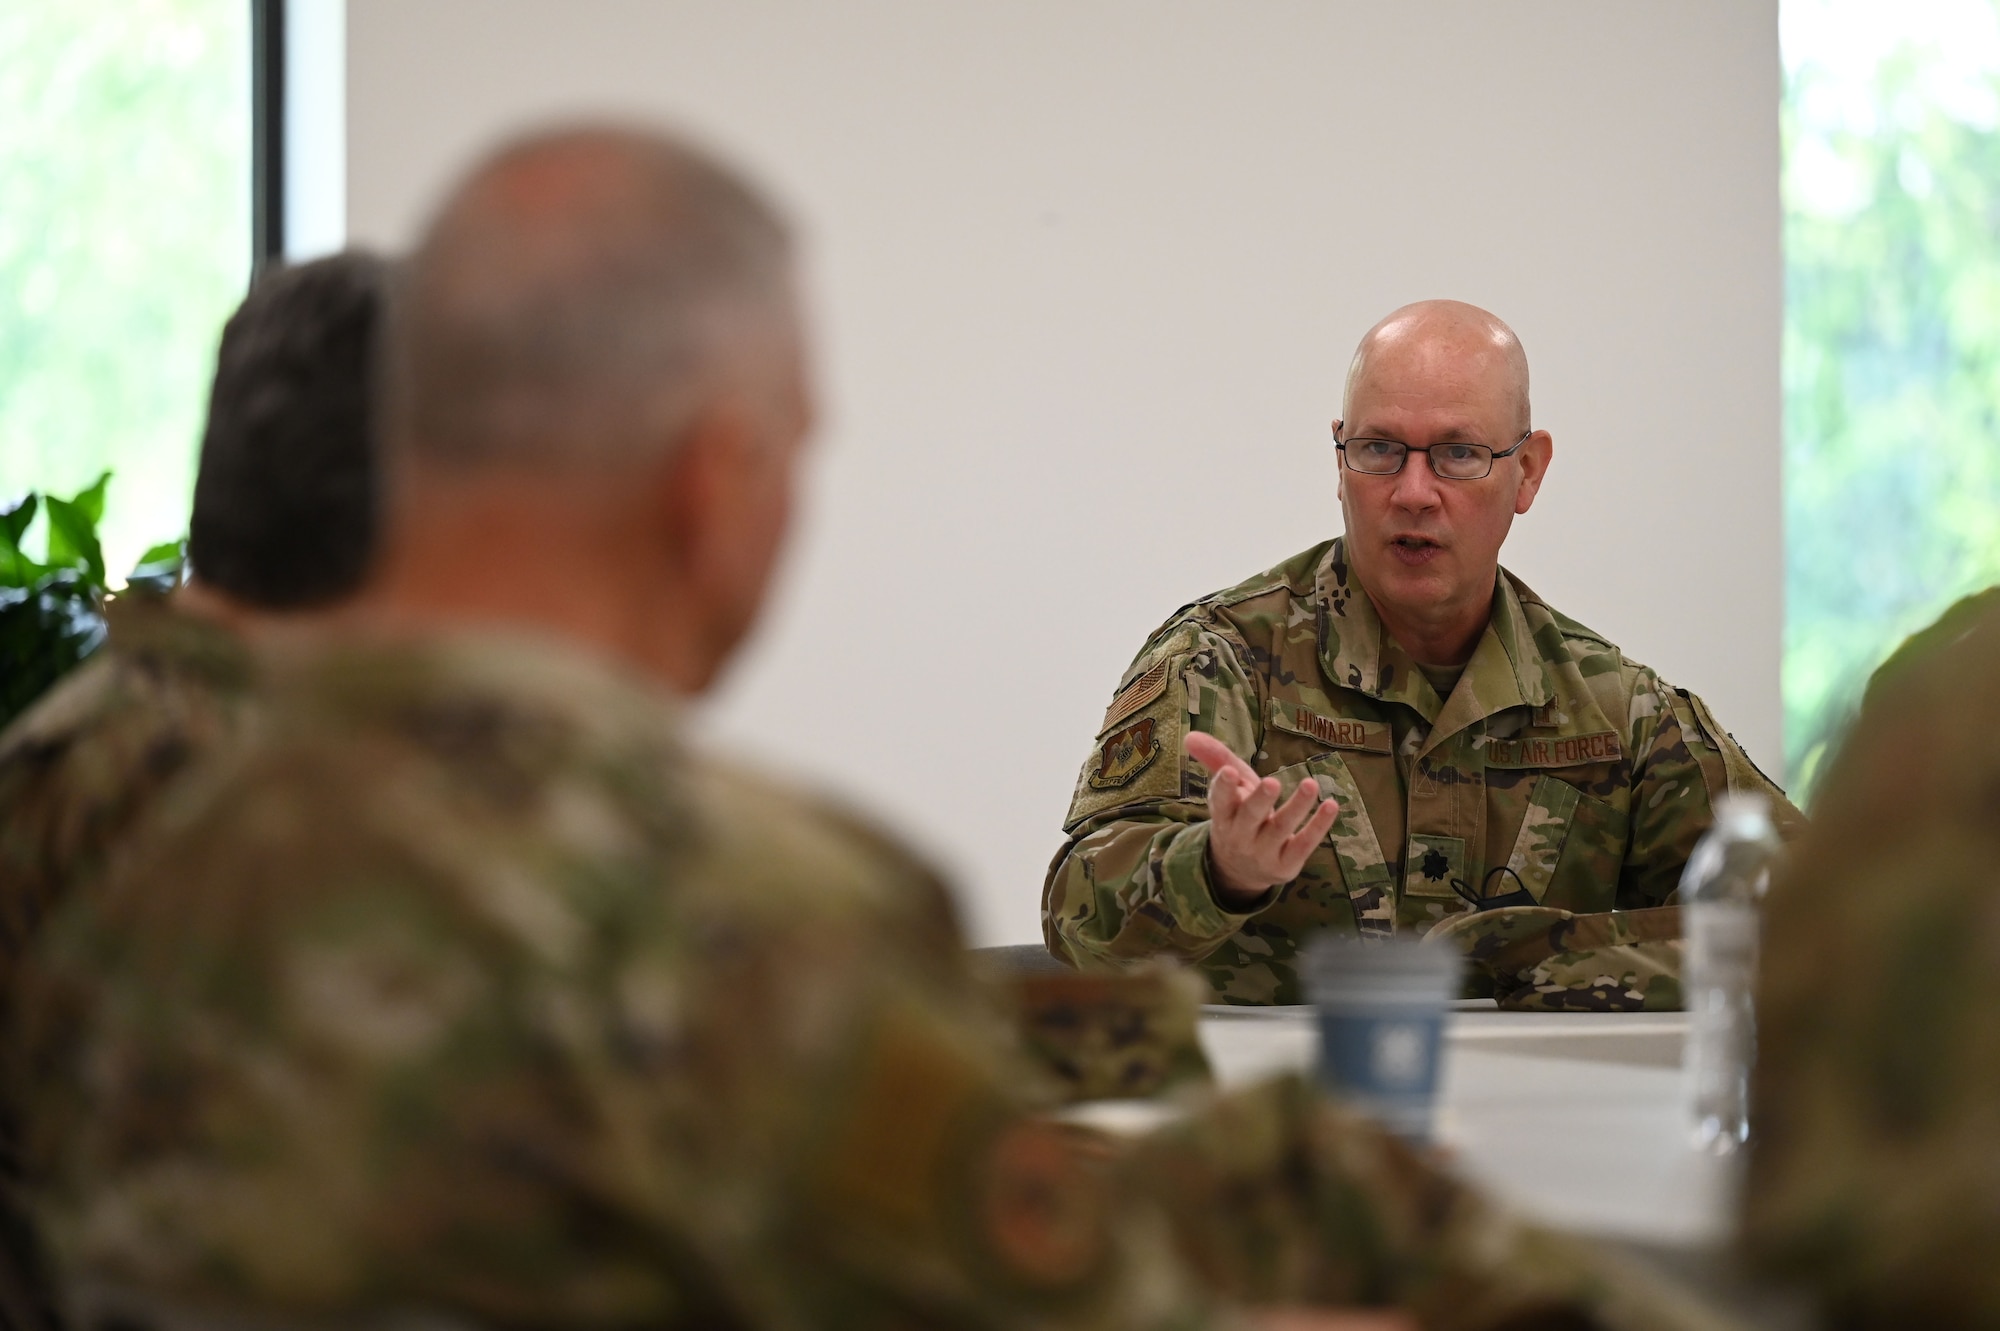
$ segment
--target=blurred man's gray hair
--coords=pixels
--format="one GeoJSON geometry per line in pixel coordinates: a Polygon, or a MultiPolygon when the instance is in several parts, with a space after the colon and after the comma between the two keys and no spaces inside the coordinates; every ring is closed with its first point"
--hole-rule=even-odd
{"type": "Polygon", "coordinates": [[[540,133],[511,143],[477,166],[440,207],[409,262],[393,324],[391,421],[395,448],[422,461],[468,465],[576,465],[640,459],[670,446],[705,403],[722,391],[758,394],[777,350],[797,336],[789,228],[774,207],[733,171],[698,150],[655,131],[589,126],[540,133]]]}

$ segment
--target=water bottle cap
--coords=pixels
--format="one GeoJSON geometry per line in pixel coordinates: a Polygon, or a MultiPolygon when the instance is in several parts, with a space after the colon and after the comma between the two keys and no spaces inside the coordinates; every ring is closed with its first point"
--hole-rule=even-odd
{"type": "Polygon", "coordinates": [[[1767,794],[1757,791],[1729,791],[1720,796],[1714,804],[1715,825],[1729,828],[1732,832],[1747,827],[1769,826],[1771,822],[1771,805],[1767,794]]]}

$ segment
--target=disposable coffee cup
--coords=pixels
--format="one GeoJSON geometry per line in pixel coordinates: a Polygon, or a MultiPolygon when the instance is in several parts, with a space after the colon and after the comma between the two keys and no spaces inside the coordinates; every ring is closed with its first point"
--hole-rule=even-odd
{"type": "Polygon", "coordinates": [[[1329,937],[1311,943],[1302,956],[1305,987],[1317,1009],[1321,1042],[1320,1079],[1339,1099],[1372,1116],[1409,1141],[1426,1144],[1432,1139],[1443,1049],[1445,1017],[1461,983],[1462,956],[1455,949],[1423,946],[1414,939],[1329,937]]]}

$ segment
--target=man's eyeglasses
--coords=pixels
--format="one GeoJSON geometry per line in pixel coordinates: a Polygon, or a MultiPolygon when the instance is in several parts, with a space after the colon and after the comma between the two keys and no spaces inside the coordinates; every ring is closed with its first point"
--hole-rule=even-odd
{"type": "Polygon", "coordinates": [[[1361,438],[1335,442],[1349,470],[1368,475],[1394,475],[1402,470],[1410,453],[1427,453],[1434,474],[1440,478],[1458,480],[1478,480],[1490,475],[1495,460],[1513,455],[1533,433],[1532,428],[1509,447],[1498,452],[1482,444],[1454,442],[1414,448],[1401,442],[1387,439],[1361,438]]]}

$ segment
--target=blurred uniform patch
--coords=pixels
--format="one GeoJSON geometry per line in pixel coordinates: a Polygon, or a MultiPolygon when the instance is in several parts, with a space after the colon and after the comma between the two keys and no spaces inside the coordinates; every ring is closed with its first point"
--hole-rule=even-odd
{"type": "Polygon", "coordinates": [[[1033,1057],[1055,1075],[1070,1100],[1146,1097],[1209,1078],[1209,1068],[1198,1039],[1198,1020],[1207,989],[1198,976],[1168,963],[1119,972],[1013,975],[1004,983],[1017,1011],[1023,1041],[1033,1057]]]}

